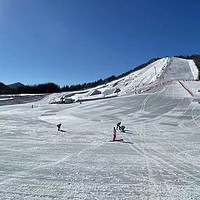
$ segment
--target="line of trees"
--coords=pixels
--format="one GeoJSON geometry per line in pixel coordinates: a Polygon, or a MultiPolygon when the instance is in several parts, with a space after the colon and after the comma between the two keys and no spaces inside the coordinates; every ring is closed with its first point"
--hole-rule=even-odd
{"type": "Polygon", "coordinates": [[[67,85],[63,87],[61,87],[58,85],[54,83],[49,83],[41,84],[30,86],[29,85],[23,86],[17,88],[11,89],[8,91],[11,92],[11,90],[13,94],[30,93],[28,94],[43,93],[48,93],[61,92],[74,91],[87,89],[98,86],[99,85],[105,84],[116,79],[117,78],[113,75],[105,79],[100,79],[96,81],[87,83],[80,84],[74,85],[67,85]]]}
{"type": "Polygon", "coordinates": [[[74,85],[69,86],[67,85],[61,88],[62,93],[63,92],[67,91],[71,91],[82,90],[87,89],[98,86],[99,85],[105,84],[116,79],[116,76],[113,75],[105,79],[100,79],[96,81],[87,83],[80,84],[74,85]]]}
{"type": "Polygon", "coordinates": [[[50,93],[59,92],[61,91],[60,86],[56,85],[58,84],[52,83],[46,83],[44,84],[35,85],[31,86],[27,85],[12,89],[14,94],[20,94],[24,93],[29,94],[46,93],[50,93]]]}

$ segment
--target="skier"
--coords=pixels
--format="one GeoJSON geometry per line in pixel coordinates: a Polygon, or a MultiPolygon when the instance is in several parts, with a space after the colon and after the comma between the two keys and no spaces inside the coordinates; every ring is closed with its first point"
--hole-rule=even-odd
{"type": "Polygon", "coordinates": [[[124,132],[125,132],[125,126],[122,125],[120,128],[121,131],[124,132]]]}
{"type": "Polygon", "coordinates": [[[62,104],[64,104],[64,98],[63,95],[60,99],[62,104]]]}
{"type": "Polygon", "coordinates": [[[115,141],[116,137],[116,130],[114,126],[113,128],[113,141],[115,141]]]}
{"type": "Polygon", "coordinates": [[[59,132],[62,124],[61,123],[57,125],[58,130],[59,132]]]}
{"type": "Polygon", "coordinates": [[[118,124],[117,122],[117,128],[116,128],[118,131],[118,127],[120,131],[120,127],[121,123],[120,121],[118,124]]]}

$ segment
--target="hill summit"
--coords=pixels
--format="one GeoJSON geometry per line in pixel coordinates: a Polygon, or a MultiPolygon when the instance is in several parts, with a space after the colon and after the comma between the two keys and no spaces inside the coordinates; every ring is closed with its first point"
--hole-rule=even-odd
{"type": "Polygon", "coordinates": [[[10,87],[12,89],[16,89],[21,87],[25,87],[24,86],[22,83],[18,82],[15,83],[7,85],[9,86],[7,87],[10,87]]]}

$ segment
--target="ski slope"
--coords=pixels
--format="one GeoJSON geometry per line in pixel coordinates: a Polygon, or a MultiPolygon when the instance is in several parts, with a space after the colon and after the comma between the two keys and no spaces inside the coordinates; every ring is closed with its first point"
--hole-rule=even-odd
{"type": "MultiPolygon", "coordinates": [[[[72,99],[77,102],[84,101],[88,101],[92,100],[112,97],[119,96],[134,94],[143,93],[164,85],[175,83],[176,84],[179,80],[184,81],[188,81],[193,82],[198,79],[198,70],[193,61],[174,57],[172,58],[167,57],[158,60],[149,65],[144,68],[134,72],[124,77],[106,84],[98,86],[94,88],[79,92],[69,92],[52,95],[46,98],[47,102],[56,103],[60,102],[60,98],[63,97],[67,99],[72,99]],[[94,95],[92,94],[97,91],[101,94],[94,95]],[[121,92],[116,92],[118,88],[121,92]]],[[[195,87],[194,95],[196,94],[198,90],[197,91],[195,87]]],[[[186,95],[183,91],[181,95],[186,95]]],[[[192,87],[189,88],[192,90],[192,87]]]]}
{"type": "Polygon", "coordinates": [[[85,100],[81,103],[65,104],[49,104],[59,101],[59,98],[70,93],[52,94],[37,102],[17,105],[0,106],[0,199],[6,200],[15,199],[40,199],[44,200],[61,199],[98,199],[102,200],[109,199],[124,199],[128,200],[137,199],[142,200],[173,199],[177,200],[200,199],[200,136],[199,132],[200,120],[200,109],[198,89],[199,89],[199,81],[194,81],[198,75],[194,63],[183,59],[171,58],[165,58],[155,62],[143,69],[133,73],[121,79],[82,93],[72,93],[74,98],[85,100]],[[120,121],[127,127],[124,133],[117,131],[117,139],[123,139],[123,142],[110,142],[113,135],[112,129],[120,121]],[[116,97],[105,99],[98,99],[106,90],[109,97],[113,95],[112,91],[118,87],[121,91],[116,97]],[[102,94],[90,96],[95,89],[102,90],[102,94]],[[57,123],[62,123],[61,131],[57,131],[57,123]],[[184,69],[185,73],[175,74],[184,69]]]}

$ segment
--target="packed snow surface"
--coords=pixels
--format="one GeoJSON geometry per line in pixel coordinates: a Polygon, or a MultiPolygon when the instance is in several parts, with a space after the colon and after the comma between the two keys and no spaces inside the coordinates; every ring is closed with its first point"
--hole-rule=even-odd
{"type": "Polygon", "coordinates": [[[200,108],[198,90],[200,86],[198,81],[193,81],[198,75],[195,71],[195,65],[190,65],[186,60],[174,58],[164,58],[153,63],[146,68],[133,73],[117,81],[111,82],[105,86],[97,87],[96,90],[107,93],[103,97],[110,96],[114,98],[101,99],[99,94],[90,96],[95,89],[86,91],[82,93],[68,93],[52,94],[37,102],[17,105],[0,106],[0,199],[6,200],[37,199],[45,200],[86,199],[91,200],[95,199],[128,200],[158,200],[171,199],[175,200],[200,199],[200,108]],[[64,95],[86,100],[81,103],[63,104],[48,104],[57,101],[64,95]],[[113,128],[120,120],[126,128],[124,132],[117,131],[117,139],[123,139],[123,141],[111,142],[113,135],[113,128]],[[172,71],[181,71],[180,66],[187,73],[176,74],[172,71]],[[58,131],[56,125],[62,122],[61,131],[58,131]],[[120,89],[118,96],[114,96],[116,87],[120,89]]]}

